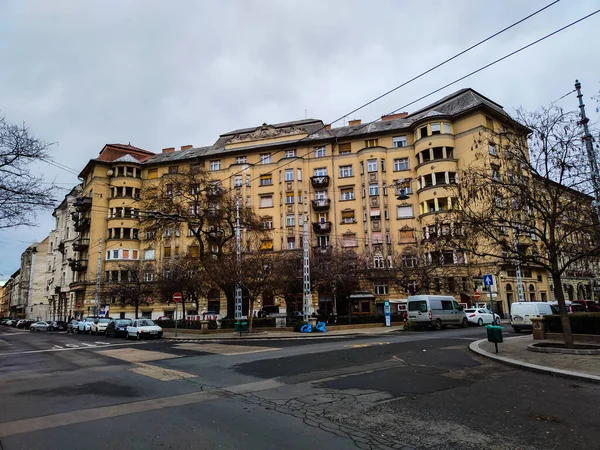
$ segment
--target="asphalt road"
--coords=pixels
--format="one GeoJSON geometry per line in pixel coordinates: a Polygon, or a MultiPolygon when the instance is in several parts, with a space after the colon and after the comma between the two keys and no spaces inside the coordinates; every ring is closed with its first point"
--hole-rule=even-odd
{"type": "Polygon", "coordinates": [[[467,351],[468,342],[485,337],[483,328],[444,330],[440,332],[390,333],[378,336],[306,341],[290,340],[207,342],[128,341],[103,337],[23,332],[0,325],[0,449],[163,449],[303,449],[319,447],[330,449],[409,449],[600,449],[600,386],[518,370],[479,359],[467,351]]]}

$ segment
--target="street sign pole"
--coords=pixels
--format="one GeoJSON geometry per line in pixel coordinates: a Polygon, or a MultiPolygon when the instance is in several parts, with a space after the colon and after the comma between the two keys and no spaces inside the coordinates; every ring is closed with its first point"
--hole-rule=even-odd
{"type": "Polygon", "coordinates": [[[175,323],[175,337],[177,337],[177,309],[178,303],[175,303],[174,315],[175,323]]]}
{"type": "Polygon", "coordinates": [[[491,288],[493,284],[493,276],[490,274],[485,274],[483,278],[484,282],[484,286],[486,286],[488,290],[488,294],[490,303],[490,310],[492,314],[492,324],[496,323],[495,322],[494,309],[493,304],[492,293],[491,288]]]}
{"type": "Polygon", "coordinates": [[[387,299],[384,303],[384,307],[385,325],[386,327],[390,327],[391,325],[391,312],[390,303],[387,299]]]}
{"type": "Polygon", "coordinates": [[[175,292],[177,293],[174,293],[172,298],[175,304],[174,314],[175,326],[175,337],[177,337],[177,317],[178,303],[182,301],[183,295],[179,292],[175,292]]]}

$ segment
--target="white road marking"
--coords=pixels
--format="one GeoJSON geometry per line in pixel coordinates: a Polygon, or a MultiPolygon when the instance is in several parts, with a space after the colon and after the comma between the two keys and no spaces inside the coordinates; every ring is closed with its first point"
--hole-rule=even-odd
{"type": "Polygon", "coordinates": [[[135,363],[151,361],[157,361],[181,357],[182,356],[168,353],[130,348],[124,348],[126,349],[104,350],[95,353],[129,362],[135,363]]]}
{"type": "Polygon", "coordinates": [[[8,356],[26,354],[30,354],[50,352],[55,352],[75,350],[87,350],[91,348],[109,347],[120,346],[143,345],[147,344],[149,342],[137,342],[133,343],[111,344],[103,343],[100,345],[92,347],[87,346],[83,347],[73,344],[67,344],[64,346],[68,348],[55,348],[60,346],[55,345],[54,348],[39,350],[21,351],[17,351],[0,353],[0,357],[3,356],[8,356]]]}
{"type": "Polygon", "coordinates": [[[198,377],[197,375],[185,372],[172,369],[163,368],[142,363],[136,363],[136,367],[128,370],[131,372],[156,379],[160,381],[172,381],[198,377]]]}

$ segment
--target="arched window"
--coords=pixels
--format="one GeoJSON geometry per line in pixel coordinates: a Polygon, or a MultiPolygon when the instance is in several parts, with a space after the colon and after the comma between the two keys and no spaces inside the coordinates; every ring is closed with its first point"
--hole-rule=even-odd
{"type": "Polygon", "coordinates": [[[506,293],[507,303],[510,305],[514,300],[513,288],[511,284],[509,283],[507,284],[506,285],[506,293]]]}

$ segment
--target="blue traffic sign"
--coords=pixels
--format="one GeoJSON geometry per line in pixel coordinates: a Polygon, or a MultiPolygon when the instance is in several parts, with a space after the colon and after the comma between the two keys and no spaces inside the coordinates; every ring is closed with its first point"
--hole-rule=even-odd
{"type": "Polygon", "coordinates": [[[384,310],[385,322],[385,326],[387,327],[391,326],[391,310],[390,303],[387,299],[384,303],[384,310]]]}
{"type": "Polygon", "coordinates": [[[491,274],[487,274],[483,276],[483,282],[485,287],[491,286],[494,284],[493,281],[493,277],[491,274]]]}

